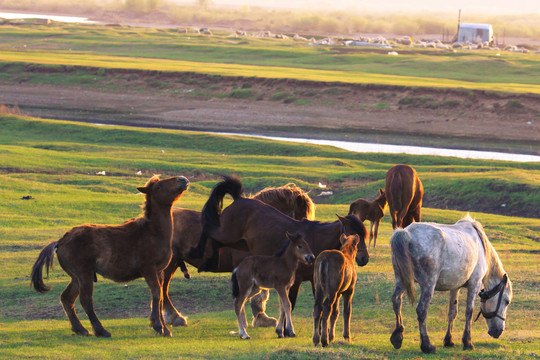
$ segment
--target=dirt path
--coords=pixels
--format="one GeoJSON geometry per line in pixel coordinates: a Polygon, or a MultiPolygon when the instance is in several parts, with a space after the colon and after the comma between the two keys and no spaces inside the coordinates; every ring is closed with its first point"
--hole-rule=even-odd
{"type": "Polygon", "coordinates": [[[213,82],[210,92],[204,75],[190,74],[190,81],[169,78],[158,88],[148,86],[161,75],[138,73],[136,80],[126,80],[126,74],[111,74],[117,88],[115,92],[94,87],[74,87],[44,84],[12,83],[0,83],[0,104],[19,106],[23,112],[31,116],[82,121],[207,131],[221,131],[296,137],[324,138],[336,140],[365,141],[394,144],[442,146],[453,148],[476,149],[540,154],[540,97],[532,95],[495,94],[478,91],[425,89],[382,86],[312,83],[288,80],[221,78],[213,82]],[[246,99],[233,94],[239,87],[250,90],[246,99]]]}

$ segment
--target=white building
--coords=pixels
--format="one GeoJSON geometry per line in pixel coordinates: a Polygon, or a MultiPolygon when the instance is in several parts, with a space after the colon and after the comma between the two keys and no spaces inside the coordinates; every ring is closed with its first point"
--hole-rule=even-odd
{"type": "Polygon", "coordinates": [[[476,43],[493,42],[493,29],[491,24],[462,23],[459,26],[458,37],[457,41],[464,44],[471,43],[476,43]]]}

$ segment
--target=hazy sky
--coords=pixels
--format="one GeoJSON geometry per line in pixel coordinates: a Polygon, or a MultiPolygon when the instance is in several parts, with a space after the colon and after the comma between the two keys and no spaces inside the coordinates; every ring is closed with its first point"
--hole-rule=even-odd
{"type": "MultiPolygon", "coordinates": [[[[540,0],[428,0],[339,0],[314,0],[310,1],[302,0],[210,0],[212,4],[219,5],[250,5],[263,7],[280,8],[291,7],[289,8],[309,10],[310,8],[325,9],[348,9],[356,11],[385,12],[407,11],[408,12],[430,11],[439,12],[449,12],[458,13],[460,8],[463,14],[522,14],[533,13],[540,14],[540,0]]],[[[193,4],[197,0],[176,0],[176,2],[193,4]]]]}

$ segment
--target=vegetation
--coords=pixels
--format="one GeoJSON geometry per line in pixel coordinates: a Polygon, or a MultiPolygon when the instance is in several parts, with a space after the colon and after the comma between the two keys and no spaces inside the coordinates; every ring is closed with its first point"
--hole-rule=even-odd
{"type": "MultiPolygon", "coordinates": [[[[71,13],[77,15],[91,16],[111,23],[120,19],[131,22],[138,20],[144,22],[175,24],[179,26],[208,26],[255,31],[263,31],[267,30],[279,33],[326,34],[344,34],[353,35],[371,33],[405,35],[437,34],[451,37],[455,35],[457,14],[419,13],[394,13],[368,14],[351,11],[318,11],[313,9],[296,11],[267,9],[262,7],[246,6],[236,8],[211,6],[211,1],[205,0],[193,1],[194,5],[182,5],[169,1],[160,0],[90,1],[75,5],[65,0],[41,0],[38,4],[28,1],[0,0],[0,8],[31,11],[71,13]]],[[[467,14],[463,21],[487,23],[493,24],[498,41],[504,41],[506,37],[530,37],[536,40],[540,38],[540,14],[495,16],[476,14],[467,14]]]]}
{"type": "Polygon", "coordinates": [[[343,47],[307,46],[305,42],[265,38],[231,38],[229,32],[218,32],[211,36],[178,33],[177,29],[166,29],[57,24],[51,25],[19,26],[3,25],[0,34],[0,79],[8,81],[91,86],[95,84],[112,87],[116,85],[106,76],[110,73],[122,74],[128,71],[146,71],[155,72],[157,79],[155,86],[176,74],[190,72],[207,74],[218,77],[246,77],[290,79],[355,84],[371,84],[483,90],[540,94],[538,78],[529,74],[540,73],[540,61],[534,55],[503,52],[498,55],[489,51],[460,51],[456,53],[437,49],[408,49],[399,56],[388,56],[377,49],[351,49],[343,47]]]}
{"type": "MultiPolygon", "coordinates": [[[[171,287],[171,298],[189,318],[189,328],[173,328],[174,338],[166,339],[156,336],[148,325],[149,295],[143,279],[127,284],[115,284],[98,276],[94,295],[96,308],[106,328],[112,332],[113,339],[72,336],[58,301],[59,295],[69,278],[57,265],[47,281],[54,289],[43,296],[30,289],[28,275],[40,248],[50,239],[57,239],[72,226],[87,222],[116,224],[137,215],[142,198],[134,190],[155,173],[166,175],[181,174],[189,177],[193,184],[177,206],[200,210],[220,174],[238,174],[242,179],[249,194],[266,186],[295,182],[308,191],[317,204],[317,220],[334,221],[335,213],[346,214],[350,202],[358,196],[372,198],[383,183],[386,170],[395,163],[409,163],[417,169],[429,195],[423,220],[452,223],[461,218],[466,211],[436,210],[432,205],[448,203],[448,208],[454,208],[453,199],[472,210],[472,215],[482,222],[514,283],[515,298],[509,310],[507,329],[499,340],[490,339],[482,321],[473,324],[472,339],[477,348],[471,353],[463,353],[460,347],[445,350],[442,345],[446,323],[446,294],[436,294],[430,309],[428,326],[440,358],[471,356],[478,358],[526,358],[538,352],[540,317],[537,272],[540,219],[509,217],[474,211],[482,203],[492,203],[495,208],[504,199],[510,208],[514,202],[537,209],[540,165],[400,155],[356,154],[328,147],[187,132],[100,126],[0,115],[0,152],[2,156],[0,167],[0,260],[3,264],[0,276],[0,327],[2,335],[2,358],[28,357],[55,359],[141,358],[300,359],[360,359],[425,357],[420,353],[414,307],[404,306],[405,340],[402,350],[394,350],[388,340],[394,324],[391,300],[393,282],[388,241],[392,232],[388,217],[383,219],[378,247],[371,251],[371,261],[366,267],[357,269],[359,274],[353,305],[352,343],[339,342],[325,349],[311,346],[311,315],[313,302],[308,285],[302,287],[298,304],[293,314],[297,338],[279,340],[271,329],[251,329],[252,340],[246,343],[230,332],[236,329],[228,274],[200,274],[190,267],[193,278],[189,281],[177,276],[171,287]],[[317,194],[319,180],[337,193],[328,204],[323,204],[317,194]],[[494,202],[488,195],[499,196],[494,202]]],[[[459,340],[463,327],[465,296],[461,296],[454,336],[459,340]]],[[[278,301],[274,294],[269,305],[269,314],[277,314],[278,301]]],[[[84,324],[89,326],[81,307],[76,305],[84,324]]],[[[521,216],[534,216],[534,211],[521,216]]]]}

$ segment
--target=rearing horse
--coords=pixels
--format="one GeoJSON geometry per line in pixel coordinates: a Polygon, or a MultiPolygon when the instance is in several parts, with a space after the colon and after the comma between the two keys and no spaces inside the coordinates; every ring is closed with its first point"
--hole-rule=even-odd
{"type": "Polygon", "coordinates": [[[421,296],[416,310],[418,318],[421,340],[421,350],[425,353],[434,353],[436,349],[431,345],[426,328],[427,311],[434,291],[450,291],[448,319],[448,328],[444,341],[445,348],[455,346],[452,337],[453,323],[457,313],[457,301],[461,287],[467,288],[467,300],[465,326],[462,341],[464,350],[470,350],[474,348],[471,341],[471,320],[473,315],[475,296],[479,294],[481,301],[481,312],[484,316],[489,329],[488,334],[497,339],[504,331],[507,308],[513,297],[512,285],[495,250],[486,235],[481,224],[468,215],[453,225],[445,225],[433,223],[413,223],[406,228],[396,230],[391,238],[392,260],[395,276],[395,291],[392,298],[394,311],[396,316],[396,327],[390,340],[396,350],[401,347],[404,329],[401,314],[402,297],[405,290],[412,304],[414,300],[414,281],[419,282],[421,289],[421,296]],[[479,292],[482,285],[489,290],[479,292]]]}
{"type": "MultiPolygon", "coordinates": [[[[366,231],[365,227],[355,215],[349,215],[345,217],[338,216],[339,220],[331,223],[325,223],[307,220],[297,221],[285,215],[274,208],[259,201],[242,197],[242,183],[236,178],[226,176],[224,180],[216,185],[202,211],[202,218],[203,228],[199,244],[188,253],[190,257],[199,258],[203,257],[207,241],[210,237],[213,249],[212,257],[205,260],[199,267],[199,271],[211,271],[218,265],[218,250],[220,246],[226,246],[246,249],[254,255],[271,255],[281,248],[286,233],[302,233],[313,252],[316,256],[325,249],[340,249],[340,235],[344,232],[350,235],[358,233],[360,240],[356,261],[359,266],[365,266],[369,260],[369,254],[365,243],[366,231]],[[223,198],[226,194],[230,194],[234,200],[221,214],[223,198]]],[[[301,282],[309,281],[313,284],[313,266],[300,264],[295,275],[295,282],[290,290],[289,295],[293,309],[301,282]]]]}

